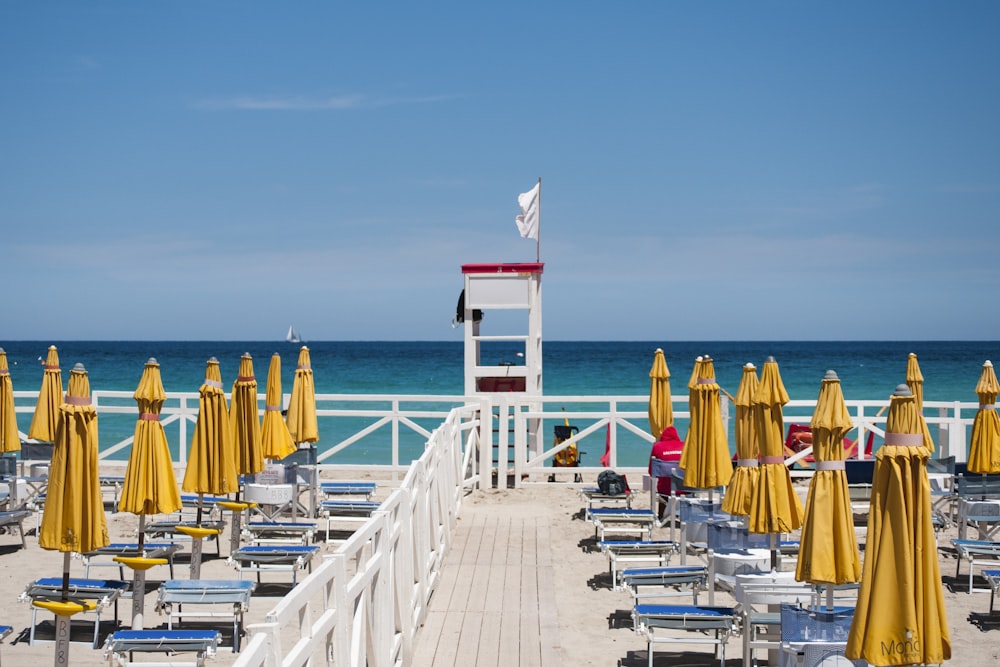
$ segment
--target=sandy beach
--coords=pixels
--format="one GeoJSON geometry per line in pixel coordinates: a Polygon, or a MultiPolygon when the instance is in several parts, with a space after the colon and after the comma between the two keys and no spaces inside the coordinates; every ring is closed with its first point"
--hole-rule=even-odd
{"type": "MultiPolygon", "coordinates": [[[[547,523],[553,560],[561,662],[565,665],[646,665],[646,642],[633,632],[629,615],[631,600],[627,593],[611,591],[606,558],[596,547],[593,526],[583,519],[583,502],[578,491],[570,485],[554,484],[518,490],[482,490],[467,496],[459,520],[458,531],[481,515],[521,517],[530,516],[547,523]]],[[[32,615],[30,604],[17,599],[27,584],[38,578],[60,576],[63,555],[38,548],[33,518],[26,521],[27,546],[22,549],[18,535],[0,534],[0,580],[7,602],[1,623],[14,627],[0,649],[4,666],[48,664],[53,656],[54,644],[37,640],[52,638],[52,615],[41,611],[35,646],[27,644],[32,615]]],[[[952,664],[975,667],[997,664],[1000,659],[1000,613],[988,618],[989,592],[966,593],[966,576],[955,579],[955,561],[949,542],[958,533],[954,527],[938,532],[940,563],[951,636],[952,664]]],[[[258,622],[291,587],[288,573],[266,573],[255,591],[245,623],[258,622]]],[[[70,651],[71,665],[107,665],[102,649],[91,648],[89,641],[93,627],[90,622],[76,621],[70,651]]],[[[228,529],[221,537],[221,558],[213,545],[206,545],[201,578],[237,578],[237,572],[226,560],[230,546],[228,529]]],[[[717,664],[708,648],[678,646],[677,652],[656,652],[655,666],[717,664]]],[[[169,576],[167,566],[159,566],[148,572],[145,602],[145,628],[165,626],[165,618],[155,611],[156,589],[169,576]]],[[[111,541],[134,541],[139,518],[131,514],[107,513],[111,541]]],[[[225,646],[209,664],[232,664],[231,634],[221,622],[225,646]]],[[[727,665],[741,665],[740,638],[732,637],[727,646],[727,665]]],[[[131,599],[119,602],[119,621],[124,629],[131,625],[131,599]]],[[[187,549],[177,559],[175,577],[189,578],[187,549]]],[[[113,609],[102,614],[101,641],[113,630],[113,609]]],[[[103,568],[91,572],[91,577],[118,578],[117,569],[103,568]]],[[[82,577],[84,571],[81,559],[71,559],[72,577],[82,577]]],[[[726,605],[733,603],[728,593],[718,592],[715,604],[726,605]]],[[[647,496],[637,495],[634,506],[648,506],[647,496]]],[[[321,553],[331,553],[336,545],[319,543],[321,553]]],[[[654,538],[667,539],[666,527],[656,530],[654,538]]],[[[785,569],[795,567],[786,559],[785,569]]]]}

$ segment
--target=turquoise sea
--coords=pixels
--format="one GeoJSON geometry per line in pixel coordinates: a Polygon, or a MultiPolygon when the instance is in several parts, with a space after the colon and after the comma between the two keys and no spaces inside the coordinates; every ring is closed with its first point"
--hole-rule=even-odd
{"type": "MultiPolygon", "coordinates": [[[[648,374],[656,347],[663,348],[672,377],[673,393],[684,392],[696,356],[709,355],[714,359],[718,383],[731,394],[735,394],[745,362],[761,366],[769,354],[777,359],[783,380],[792,399],[815,400],[824,372],[829,369],[838,371],[846,399],[884,400],[905,377],[907,354],[916,352],[924,378],[924,394],[927,401],[976,401],[975,388],[984,360],[1000,360],[1000,341],[942,341],[732,342],[649,341],[605,342],[546,341],[543,346],[543,379],[545,396],[649,394],[648,374]]],[[[42,378],[41,363],[50,344],[58,347],[64,383],[73,364],[84,363],[93,389],[134,392],[148,357],[157,357],[167,392],[197,392],[204,378],[205,362],[214,355],[220,362],[224,387],[233,384],[242,353],[251,353],[261,394],[264,389],[271,354],[281,354],[283,392],[290,392],[299,346],[281,341],[212,342],[140,341],[0,341],[0,346],[6,350],[15,391],[38,391],[42,378]]],[[[308,341],[317,393],[356,394],[411,394],[460,395],[463,391],[463,345],[461,341],[425,342],[369,341],[308,341]]],[[[120,427],[102,417],[101,442],[115,442],[129,435],[135,421],[123,419],[120,427]]],[[[484,354],[484,365],[518,362],[513,346],[509,351],[499,344],[484,354]]],[[[358,464],[377,454],[367,448],[350,448],[335,461],[358,464]]],[[[31,417],[21,412],[18,426],[26,432],[31,417]]],[[[327,438],[320,423],[321,443],[327,438]]],[[[585,457],[584,465],[596,465],[585,457]]]]}

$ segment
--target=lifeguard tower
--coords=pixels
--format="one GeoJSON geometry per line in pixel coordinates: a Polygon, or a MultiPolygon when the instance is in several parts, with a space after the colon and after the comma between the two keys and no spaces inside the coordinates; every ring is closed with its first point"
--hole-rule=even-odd
{"type": "MultiPolygon", "coordinates": [[[[463,304],[459,304],[459,319],[465,322],[464,346],[465,396],[489,394],[494,398],[495,416],[498,420],[506,420],[512,417],[509,398],[522,399],[542,396],[542,316],[541,281],[544,263],[462,264],[464,280],[463,304]],[[489,311],[509,311],[495,312],[497,323],[489,317],[489,311]],[[524,318],[511,311],[522,311],[524,318]]],[[[529,420],[527,445],[530,452],[540,452],[540,419],[529,420]]],[[[505,469],[510,443],[497,442],[496,446],[498,470],[505,469]]],[[[510,429],[499,429],[504,434],[510,429]]]]}

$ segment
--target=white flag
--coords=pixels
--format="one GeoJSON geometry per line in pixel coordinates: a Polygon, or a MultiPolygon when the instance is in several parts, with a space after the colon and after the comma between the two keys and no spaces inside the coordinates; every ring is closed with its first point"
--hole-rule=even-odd
{"type": "Polygon", "coordinates": [[[521,212],[516,218],[516,224],[522,237],[538,240],[539,228],[539,209],[540,181],[530,191],[518,195],[518,202],[521,212]]]}

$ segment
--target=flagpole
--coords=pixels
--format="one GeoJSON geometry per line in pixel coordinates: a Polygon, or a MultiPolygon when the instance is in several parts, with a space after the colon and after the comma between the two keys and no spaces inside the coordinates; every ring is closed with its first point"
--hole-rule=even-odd
{"type": "Polygon", "coordinates": [[[536,236],[536,263],[540,263],[540,222],[541,218],[540,214],[541,204],[541,176],[538,179],[538,197],[537,202],[538,212],[537,210],[538,218],[538,226],[536,236]]]}

